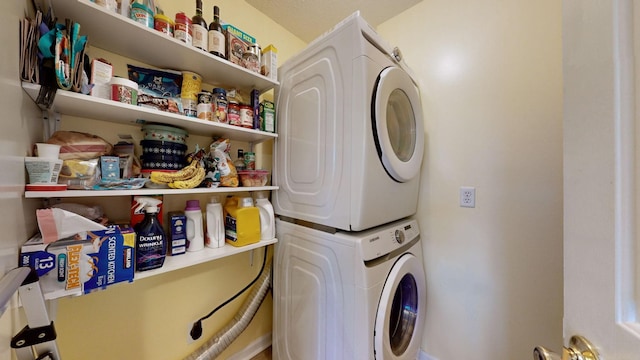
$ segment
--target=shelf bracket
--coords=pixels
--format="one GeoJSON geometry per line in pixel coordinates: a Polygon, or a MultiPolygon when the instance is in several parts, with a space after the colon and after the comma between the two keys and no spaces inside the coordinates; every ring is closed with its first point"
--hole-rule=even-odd
{"type": "Polygon", "coordinates": [[[53,134],[54,132],[58,130],[60,125],[61,120],[60,113],[52,111],[48,109],[42,109],[43,129],[43,137],[44,137],[43,141],[47,141],[53,134]]]}

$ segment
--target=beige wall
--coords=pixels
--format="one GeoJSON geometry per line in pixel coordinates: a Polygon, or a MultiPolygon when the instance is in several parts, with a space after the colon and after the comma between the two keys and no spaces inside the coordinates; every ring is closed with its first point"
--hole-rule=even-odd
{"type": "Polygon", "coordinates": [[[562,112],[561,1],[467,1],[424,0],[419,4],[378,27],[378,32],[392,44],[398,45],[421,82],[427,138],[427,143],[418,217],[423,235],[428,294],[426,331],[423,338],[423,350],[441,360],[471,359],[504,360],[530,358],[534,345],[545,345],[558,350],[562,340],[562,112]],[[458,207],[459,186],[476,186],[476,209],[458,207]]]}

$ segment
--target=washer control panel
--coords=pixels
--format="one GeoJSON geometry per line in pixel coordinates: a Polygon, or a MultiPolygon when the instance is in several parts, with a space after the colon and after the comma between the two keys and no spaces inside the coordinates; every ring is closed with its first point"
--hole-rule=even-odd
{"type": "Polygon", "coordinates": [[[361,238],[360,244],[363,257],[365,261],[374,259],[392,252],[419,237],[419,230],[417,221],[414,218],[409,220],[403,220],[366,231],[361,238]]]}

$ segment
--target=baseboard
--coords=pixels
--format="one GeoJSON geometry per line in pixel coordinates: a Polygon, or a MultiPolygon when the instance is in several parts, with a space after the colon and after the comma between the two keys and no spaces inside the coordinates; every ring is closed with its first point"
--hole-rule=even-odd
{"type": "Polygon", "coordinates": [[[269,347],[272,343],[272,334],[268,333],[257,339],[249,345],[240,351],[227,358],[227,360],[245,360],[250,359],[269,347]]]}
{"type": "Polygon", "coordinates": [[[418,360],[438,360],[438,359],[434,357],[429,355],[425,352],[421,350],[419,353],[418,360]]]}

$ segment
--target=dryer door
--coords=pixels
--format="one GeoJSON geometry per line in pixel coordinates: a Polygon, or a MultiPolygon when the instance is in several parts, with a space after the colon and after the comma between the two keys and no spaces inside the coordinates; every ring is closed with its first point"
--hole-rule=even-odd
{"type": "Polygon", "coordinates": [[[373,94],[372,105],[372,124],[378,155],[387,173],[397,182],[407,182],[419,174],[423,156],[424,140],[424,130],[422,108],[419,91],[408,74],[398,67],[387,67],[379,74],[373,94]]]}
{"type": "Polygon", "coordinates": [[[384,286],[376,315],[374,345],[376,359],[416,359],[420,348],[422,331],[426,314],[426,285],[423,264],[413,254],[407,253],[401,256],[391,269],[384,286]]]}

